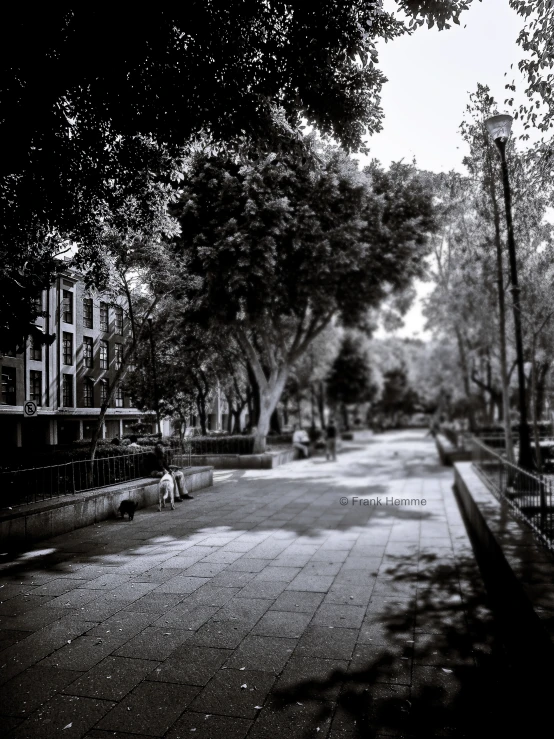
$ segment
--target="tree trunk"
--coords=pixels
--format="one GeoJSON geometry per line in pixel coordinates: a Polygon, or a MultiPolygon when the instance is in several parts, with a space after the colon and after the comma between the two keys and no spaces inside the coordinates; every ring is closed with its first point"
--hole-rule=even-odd
{"type": "Polygon", "coordinates": [[[248,363],[247,369],[251,392],[250,394],[252,405],[249,423],[251,427],[259,425],[259,421],[261,408],[260,388],[255,374],[248,363]]]}
{"type": "Polygon", "coordinates": [[[456,335],[463,381],[464,389],[468,403],[468,418],[470,431],[474,432],[476,428],[475,417],[472,401],[468,363],[462,336],[460,331],[456,326],[455,331],[456,335]]]}
{"type": "Polygon", "coordinates": [[[207,429],[206,422],[207,418],[206,409],[206,400],[204,395],[201,391],[197,391],[196,401],[202,433],[204,436],[207,435],[207,429]]]}
{"type": "Polygon", "coordinates": [[[323,380],[320,380],[317,395],[317,403],[321,426],[322,429],[325,429],[326,425],[325,420],[325,399],[324,384],[323,380]]]}
{"type": "Polygon", "coordinates": [[[254,446],[253,453],[257,454],[265,452],[266,446],[266,439],[270,426],[271,417],[278,403],[284,388],[288,374],[288,368],[283,367],[277,372],[272,372],[269,380],[266,380],[265,387],[260,388],[260,414],[254,437],[254,446]]]}
{"type": "Polygon", "coordinates": [[[343,423],[345,430],[349,431],[349,424],[348,411],[345,403],[341,401],[341,411],[343,418],[343,423]]]}

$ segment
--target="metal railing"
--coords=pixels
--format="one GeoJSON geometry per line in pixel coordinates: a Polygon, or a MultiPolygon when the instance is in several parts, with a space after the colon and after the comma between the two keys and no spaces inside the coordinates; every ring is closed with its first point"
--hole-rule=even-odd
{"type": "Polygon", "coordinates": [[[506,459],[499,450],[491,448],[475,437],[472,441],[472,463],[487,486],[497,498],[505,501],[510,507],[515,515],[531,527],[537,537],[549,548],[554,550],[554,517],[552,481],[540,475],[524,470],[506,459]]]}
{"type": "MultiPolygon", "coordinates": [[[[128,454],[95,458],[91,471],[90,460],[74,460],[63,464],[0,472],[0,509],[11,508],[109,486],[150,476],[155,467],[154,454],[150,451],[138,451],[128,454]]],[[[178,454],[172,450],[166,452],[168,464],[180,467],[191,467],[190,447],[182,452],[178,454]]]]}

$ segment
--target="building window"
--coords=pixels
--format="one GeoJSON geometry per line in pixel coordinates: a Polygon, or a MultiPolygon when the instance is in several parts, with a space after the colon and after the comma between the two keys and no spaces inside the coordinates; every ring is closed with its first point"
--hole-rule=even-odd
{"type": "Polygon", "coordinates": [[[38,405],[42,405],[42,372],[40,371],[30,370],[30,400],[34,401],[38,405]]]}
{"type": "Polygon", "coordinates": [[[123,389],[121,385],[118,385],[116,389],[115,400],[115,406],[119,408],[122,408],[124,404],[124,394],[123,389]]]}
{"type": "Polygon", "coordinates": [[[94,406],[94,381],[90,378],[85,378],[84,383],[84,407],[90,408],[94,406]]]}
{"type": "Polygon", "coordinates": [[[105,403],[107,399],[109,390],[109,385],[108,380],[103,379],[105,380],[101,380],[100,385],[100,396],[101,404],[105,403]]]}
{"type": "Polygon", "coordinates": [[[108,308],[108,305],[105,303],[100,303],[100,330],[105,331],[109,331],[108,308]]]}
{"type": "Polygon", "coordinates": [[[86,328],[93,329],[93,302],[91,298],[83,298],[83,326],[86,328]]]}
{"type": "Polygon", "coordinates": [[[62,405],[65,407],[73,407],[73,375],[67,374],[63,374],[62,379],[62,405]]]}
{"type": "Polygon", "coordinates": [[[93,368],[93,341],[92,337],[83,337],[83,358],[84,366],[88,368],[93,368]]]}
{"type": "Polygon", "coordinates": [[[2,369],[2,404],[16,406],[16,368],[3,366],[2,369]]]}
{"type": "Polygon", "coordinates": [[[65,323],[73,324],[73,296],[72,292],[67,290],[63,290],[62,318],[65,323]]]}
{"type": "Polygon", "coordinates": [[[36,337],[31,338],[30,359],[34,361],[42,361],[42,346],[36,337]]]}
{"type": "Polygon", "coordinates": [[[123,359],[123,345],[116,343],[114,346],[114,351],[115,369],[117,370],[121,368],[123,359]]]}
{"type": "Polygon", "coordinates": [[[63,332],[63,361],[64,365],[73,365],[73,333],[63,332]]]}
{"type": "Polygon", "coordinates": [[[114,309],[114,325],[115,333],[119,335],[123,335],[123,308],[117,305],[114,309]]]}
{"type": "Polygon", "coordinates": [[[108,369],[109,364],[108,341],[100,341],[100,369],[108,369]]]}

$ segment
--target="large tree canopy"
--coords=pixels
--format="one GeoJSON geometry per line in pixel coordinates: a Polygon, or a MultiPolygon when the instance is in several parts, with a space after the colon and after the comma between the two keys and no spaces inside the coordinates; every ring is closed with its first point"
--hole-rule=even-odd
{"type": "Polygon", "coordinates": [[[360,148],[364,135],[380,129],[382,115],[379,96],[384,77],[377,67],[376,40],[390,40],[422,23],[444,25],[466,8],[470,0],[396,0],[405,20],[383,11],[382,0],[324,0],[314,4],[301,0],[191,0],[187,3],[153,5],[147,13],[131,12],[126,5],[79,4],[37,5],[31,13],[16,4],[3,10],[3,40],[0,50],[0,133],[5,144],[0,162],[0,291],[10,298],[1,305],[0,344],[4,347],[27,334],[33,317],[27,309],[38,283],[47,284],[53,273],[51,257],[54,248],[43,249],[48,240],[60,237],[102,248],[95,240],[95,223],[133,193],[147,212],[158,202],[153,181],[163,186],[173,179],[182,147],[200,136],[220,142],[242,139],[274,149],[275,135],[289,131],[289,145],[299,142],[294,132],[303,119],[321,132],[332,135],[347,149],[360,148]],[[9,324],[12,328],[8,336],[2,327],[9,324]]]}
{"type": "Polygon", "coordinates": [[[386,173],[375,162],[362,173],[348,156],[333,147],[315,146],[315,152],[306,164],[290,155],[250,159],[220,154],[201,153],[193,157],[186,172],[182,194],[175,211],[180,220],[182,234],[175,247],[185,261],[187,275],[196,279],[187,281],[185,321],[194,320],[209,327],[214,321],[233,335],[242,348],[256,378],[261,398],[260,435],[266,435],[268,419],[281,393],[290,368],[335,315],[345,325],[364,325],[368,310],[422,273],[427,231],[434,227],[431,190],[413,167],[397,164],[386,173]]]}

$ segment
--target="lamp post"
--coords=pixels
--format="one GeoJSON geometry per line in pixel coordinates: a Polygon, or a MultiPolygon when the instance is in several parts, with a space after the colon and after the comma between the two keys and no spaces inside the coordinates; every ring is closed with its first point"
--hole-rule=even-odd
{"type": "Polygon", "coordinates": [[[534,465],[530,442],[530,435],[527,417],[522,331],[521,324],[520,289],[518,281],[516,251],[512,220],[511,193],[506,156],[506,144],[510,136],[512,119],[510,115],[501,114],[492,116],[485,121],[485,125],[489,134],[494,141],[500,153],[502,169],[507,229],[507,241],[509,258],[515,337],[517,370],[518,376],[520,413],[519,452],[519,465],[525,469],[532,469],[534,465]]]}

